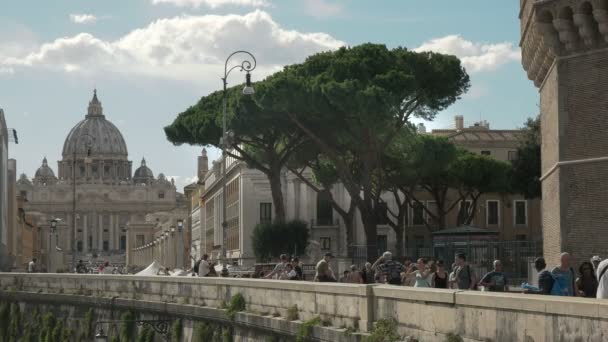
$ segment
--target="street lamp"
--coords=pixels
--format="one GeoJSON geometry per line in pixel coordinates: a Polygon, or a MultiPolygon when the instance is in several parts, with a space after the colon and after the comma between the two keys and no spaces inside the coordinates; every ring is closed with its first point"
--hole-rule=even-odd
{"type": "MultiPolygon", "coordinates": [[[[72,227],[71,242],[72,264],[72,268],[74,268],[76,264],[76,250],[77,252],[76,243],[76,235],[77,231],[76,226],[76,159],[78,147],[79,146],[75,146],[73,151],[72,162],[72,181],[73,185],[72,218],[72,227]]],[[[76,142],[78,142],[82,136],[88,138],[85,143],[87,158],[90,157],[91,151],[92,146],[95,141],[95,137],[89,134],[85,133],[77,136],[76,142]]],[[[83,246],[83,251],[87,247],[88,237],[84,237],[83,246]]]]}
{"type": "Polygon", "coordinates": [[[179,265],[176,261],[176,266],[179,266],[180,268],[184,268],[185,264],[184,259],[184,252],[185,246],[184,248],[183,229],[183,225],[184,221],[182,219],[178,219],[177,221],[178,243],[178,253],[176,253],[177,260],[179,261],[179,265]]]}
{"type": "Polygon", "coordinates": [[[249,96],[254,94],[254,90],[251,84],[251,77],[250,72],[255,69],[257,63],[255,57],[248,51],[241,50],[231,53],[226,60],[224,77],[222,78],[223,86],[223,125],[222,136],[220,143],[222,150],[222,231],[223,236],[222,251],[223,265],[221,273],[222,277],[228,277],[228,272],[226,263],[227,255],[227,205],[227,193],[226,189],[227,185],[227,171],[226,169],[227,147],[231,146],[228,140],[227,123],[227,78],[231,71],[238,68],[242,71],[246,71],[246,84],[242,91],[243,95],[249,96]],[[231,58],[236,54],[241,54],[245,56],[241,63],[228,68],[228,64],[231,58]]]}
{"type": "Polygon", "coordinates": [[[50,222],[49,233],[49,237],[47,255],[47,272],[51,273],[51,253],[52,243],[53,239],[52,238],[55,233],[57,225],[58,219],[53,218],[50,222]]]}

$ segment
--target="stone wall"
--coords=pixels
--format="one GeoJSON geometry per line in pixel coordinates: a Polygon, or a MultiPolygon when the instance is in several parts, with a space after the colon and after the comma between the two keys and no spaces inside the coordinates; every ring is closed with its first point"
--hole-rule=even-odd
{"type": "Polygon", "coordinates": [[[410,336],[420,341],[445,342],[451,334],[462,337],[464,341],[523,341],[527,342],[560,341],[604,341],[608,339],[608,302],[592,299],[552,297],[546,296],[411,288],[377,285],[328,284],[247,279],[115,276],[104,275],[40,274],[0,274],[0,298],[34,302],[54,301],[66,305],[70,303],[97,307],[135,310],[139,312],[157,313],[194,320],[201,319],[230,322],[222,308],[237,292],[245,298],[246,311],[237,314],[234,323],[240,336],[237,341],[253,340],[263,332],[295,337],[305,321],[319,316],[326,327],[316,327],[310,332],[318,341],[357,341],[363,336],[357,332],[369,331],[373,323],[383,319],[396,319],[400,336],[410,336]],[[293,320],[293,308],[297,308],[298,320],[293,320]]]}

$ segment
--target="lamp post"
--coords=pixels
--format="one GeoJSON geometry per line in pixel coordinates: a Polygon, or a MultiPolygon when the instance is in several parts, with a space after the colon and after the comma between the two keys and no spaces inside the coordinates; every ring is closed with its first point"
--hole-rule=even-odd
{"type": "Polygon", "coordinates": [[[52,242],[52,238],[55,233],[58,219],[52,219],[50,222],[49,233],[49,237],[47,255],[47,272],[49,272],[50,274],[51,268],[51,254],[52,242]]]}
{"type": "Polygon", "coordinates": [[[229,147],[231,142],[228,141],[227,126],[227,78],[231,71],[238,68],[242,71],[246,71],[246,84],[242,91],[243,95],[254,95],[254,90],[251,84],[251,77],[250,72],[255,69],[257,63],[255,57],[248,51],[241,50],[231,53],[226,60],[224,77],[222,78],[223,86],[223,129],[222,136],[220,143],[222,150],[222,231],[223,240],[222,249],[223,266],[220,274],[224,277],[228,276],[228,272],[226,263],[227,257],[227,215],[226,211],[227,207],[227,196],[226,192],[227,182],[227,165],[226,161],[227,155],[227,147],[229,147]],[[238,54],[244,55],[244,59],[241,63],[228,68],[228,64],[231,58],[238,54]]]}
{"type": "Polygon", "coordinates": [[[184,258],[184,251],[183,230],[183,220],[178,218],[177,222],[178,244],[178,251],[177,255],[179,263],[179,267],[183,269],[185,267],[184,258]]]}
{"type": "MultiPolygon", "coordinates": [[[[72,227],[71,242],[72,264],[72,269],[74,269],[76,264],[76,254],[77,250],[76,245],[76,235],[77,231],[76,224],[76,162],[77,152],[78,146],[75,146],[73,151],[72,162],[72,181],[73,185],[72,190],[73,190],[72,213],[72,227]]],[[[77,143],[81,137],[85,137],[89,138],[85,143],[87,158],[90,157],[91,152],[91,148],[96,138],[91,135],[84,133],[77,137],[77,143]]],[[[83,245],[83,249],[85,249],[88,242],[88,237],[84,237],[83,245]]]]}

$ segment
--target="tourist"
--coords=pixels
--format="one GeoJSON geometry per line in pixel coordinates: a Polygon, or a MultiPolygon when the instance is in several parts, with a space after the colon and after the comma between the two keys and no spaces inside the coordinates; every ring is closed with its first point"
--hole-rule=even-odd
{"type": "Polygon", "coordinates": [[[208,260],[208,255],[204,254],[199,262],[198,268],[197,272],[199,277],[206,277],[209,275],[210,271],[210,266],[208,260]]]}
{"type": "Polygon", "coordinates": [[[347,283],[359,284],[363,284],[364,283],[362,273],[357,269],[356,265],[351,265],[349,274],[347,278],[347,283]]]}
{"type": "Polygon", "coordinates": [[[37,260],[37,258],[32,258],[32,259],[28,264],[27,272],[30,273],[36,273],[37,269],[37,264],[36,266],[37,260]]]}
{"type": "Polygon", "coordinates": [[[87,269],[85,264],[84,264],[83,260],[79,260],[79,261],[76,266],[76,272],[79,273],[84,274],[82,273],[87,273],[87,269]]]}
{"type": "Polygon", "coordinates": [[[502,262],[499,260],[495,260],[493,263],[493,271],[489,272],[481,279],[480,284],[485,290],[493,292],[504,292],[508,291],[508,284],[507,286],[508,279],[503,271],[502,262]]]}
{"type": "Polygon", "coordinates": [[[402,284],[405,286],[409,286],[413,287],[415,285],[416,279],[416,274],[412,272],[418,270],[418,269],[415,264],[412,263],[412,259],[408,257],[407,256],[404,260],[404,266],[406,270],[406,272],[402,273],[401,278],[402,276],[402,284]],[[412,271],[408,274],[407,270],[409,269],[412,271]],[[413,267],[409,266],[413,265],[413,267]]]}
{"type": "Polygon", "coordinates": [[[294,269],[292,264],[288,263],[288,265],[287,263],[283,272],[279,277],[278,279],[281,280],[296,280],[297,278],[297,274],[295,270],[294,269]]]}
{"type": "Polygon", "coordinates": [[[598,266],[602,260],[599,256],[595,255],[597,256],[593,256],[590,260],[593,266],[594,275],[595,274],[597,273],[598,266]]]}
{"type": "Polygon", "coordinates": [[[285,270],[286,266],[288,262],[288,256],[285,254],[281,254],[280,257],[280,261],[271,272],[264,277],[266,279],[272,278],[274,279],[278,279],[285,270]]]}
{"type": "Polygon", "coordinates": [[[101,271],[98,273],[103,274],[112,274],[114,269],[113,266],[112,268],[107,260],[102,267],[101,271]]]}
{"type": "Polygon", "coordinates": [[[578,296],[592,298],[596,298],[598,283],[597,279],[594,273],[593,266],[591,262],[585,261],[580,265],[579,270],[579,276],[575,282],[577,293],[578,296]]]}
{"type": "Polygon", "coordinates": [[[571,266],[571,257],[569,253],[562,253],[560,256],[560,265],[556,266],[551,272],[554,278],[558,283],[560,289],[560,293],[554,295],[569,296],[576,296],[575,285],[575,274],[574,270],[571,266]]]}
{"type": "Polygon", "coordinates": [[[304,278],[302,266],[298,258],[296,257],[294,258],[292,258],[292,265],[297,275],[297,278],[294,280],[304,280],[304,278]]]}
{"type": "Polygon", "coordinates": [[[550,295],[554,284],[554,279],[551,273],[546,268],[546,263],[544,258],[540,257],[534,261],[536,271],[538,272],[538,289],[526,289],[524,293],[546,295],[550,295]]]}
{"type": "Polygon", "coordinates": [[[366,262],[364,266],[363,275],[362,275],[364,283],[367,284],[371,284],[375,283],[375,273],[370,262],[366,262]]]}
{"type": "Polygon", "coordinates": [[[319,261],[316,266],[316,272],[315,276],[314,281],[319,282],[336,282],[335,276],[329,264],[333,256],[331,253],[325,253],[324,258],[319,261]]]}
{"type": "Polygon", "coordinates": [[[428,288],[431,287],[432,279],[432,273],[431,269],[428,264],[428,261],[424,258],[419,258],[415,267],[415,270],[413,264],[410,265],[406,273],[405,280],[413,274],[414,278],[414,287],[428,288]]]}
{"type": "Polygon", "coordinates": [[[439,260],[436,265],[437,269],[436,272],[433,273],[432,284],[434,288],[440,288],[447,289],[448,287],[448,275],[446,271],[445,270],[445,266],[443,260],[439,260]]]}
{"type": "Polygon", "coordinates": [[[457,253],[455,257],[454,283],[456,289],[465,290],[474,290],[476,286],[475,276],[473,271],[469,265],[466,260],[466,255],[463,253],[457,253]]]}
{"type": "Polygon", "coordinates": [[[608,258],[599,263],[596,274],[598,282],[597,295],[596,297],[599,299],[608,299],[608,273],[607,275],[608,267],[608,258]]]}
{"type": "Polygon", "coordinates": [[[393,285],[402,285],[402,280],[401,273],[405,271],[404,265],[396,261],[392,260],[392,252],[386,251],[372,266],[372,268],[376,268],[381,278],[380,281],[386,283],[393,285]]]}
{"type": "Polygon", "coordinates": [[[350,272],[347,270],[345,270],[342,277],[340,277],[339,282],[342,283],[347,283],[348,281],[348,277],[350,272]]]}

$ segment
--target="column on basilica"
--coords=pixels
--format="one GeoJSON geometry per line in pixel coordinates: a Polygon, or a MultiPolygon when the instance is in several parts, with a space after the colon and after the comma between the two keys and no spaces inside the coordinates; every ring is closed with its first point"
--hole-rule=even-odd
{"type": "Polygon", "coordinates": [[[103,251],[103,240],[104,242],[103,235],[104,231],[103,220],[103,213],[98,213],[98,242],[98,249],[101,251],[103,251]]]}
{"type": "Polygon", "coordinates": [[[109,250],[115,250],[114,237],[114,228],[115,214],[111,213],[109,215],[109,224],[108,228],[109,232],[109,250]]]}

